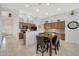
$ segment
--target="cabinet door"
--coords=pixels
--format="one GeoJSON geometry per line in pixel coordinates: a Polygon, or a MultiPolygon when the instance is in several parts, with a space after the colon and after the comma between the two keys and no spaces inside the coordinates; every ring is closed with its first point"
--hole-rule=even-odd
{"type": "Polygon", "coordinates": [[[64,29],[65,29],[65,22],[63,22],[65,21],[61,22],[61,28],[64,29]]]}
{"type": "Polygon", "coordinates": [[[61,34],[61,40],[65,40],[65,34],[63,34],[65,33],[61,34]]]}
{"type": "Polygon", "coordinates": [[[47,28],[50,29],[51,29],[51,23],[48,23],[47,28]]]}
{"type": "Polygon", "coordinates": [[[53,22],[55,23],[52,23],[52,28],[54,29],[58,29],[58,25],[57,22],[53,22]]]}
{"type": "Polygon", "coordinates": [[[59,29],[59,23],[57,21],[55,24],[55,29],[59,29]]]}
{"type": "Polygon", "coordinates": [[[55,27],[54,23],[52,23],[51,26],[52,29],[56,28],[55,27]]]}
{"type": "Polygon", "coordinates": [[[24,34],[25,33],[21,32],[19,34],[19,39],[24,39],[24,34]]]}
{"type": "Polygon", "coordinates": [[[57,22],[58,24],[58,29],[61,29],[61,24],[62,26],[61,22],[57,22]]]}
{"type": "Polygon", "coordinates": [[[64,29],[65,27],[65,22],[63,21],[61,22],[57,22],[58,24],[58,29],[64,29]]]}
{"type": "Polygon", "coordinates": [[[45,24],[44,25],[45,30],[46,29],[51,28],[51,24],[49,23],[45,24]]]}
{"type": "Polygon", "coordinates": [[[47,29],[47,24],[44,24],[44,29],[47,29]]]}

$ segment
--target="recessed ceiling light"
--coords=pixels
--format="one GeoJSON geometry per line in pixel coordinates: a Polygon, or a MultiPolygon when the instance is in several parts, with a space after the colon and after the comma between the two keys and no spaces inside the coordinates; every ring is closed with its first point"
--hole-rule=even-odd
{"type": "Polygon", "coordinates": [[[57,11],[60,11],[61,9],[62,8],[57,8],[57,11]]]}
{"type": "Polygon", "coordinates": [[[32,15],[32,13],[29,13],[29,15],[32,15]]]}
{"type": "Polygon", "coordinates": [[[26,4],[25,7],[29,7],[30,6],[26,4]]]}
{"type": "Polygon", "coordinates": [[[22,14],[24,12],[20,10],[19,13],[22,14]]]}
{"type": "Polygon", "coordinates": [[[39,9],[36,9],[36,12],[39,12],[39,9]]]}
{"type": "Polygon", "coordinates": [[[48,13],[44,14],[47,15],[48,15],[48,13]]]}
{"type": "Polygon", "coordinates": [[[46,3],[46,5],[50,5],[50,3],[46,3]]]}

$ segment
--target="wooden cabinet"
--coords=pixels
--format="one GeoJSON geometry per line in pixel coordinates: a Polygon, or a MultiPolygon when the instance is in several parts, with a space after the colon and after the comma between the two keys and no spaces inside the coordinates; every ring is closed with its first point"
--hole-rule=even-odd
{"type": "Polygon", "coordinates": [[[58,29],[64,29],[65,27],[65,22],[63,21],[59,22],[58,23],[58,29]]]}
{"type": "Polygon", "coordinates": [[[28,26],[28,24],[23,22],[19,22],[19,27],[20,29],[24,29],[24,27],[28,26]]]}
{"type": "Polygon", "coordinates": [[[58,23],[56,21],[53,26],[54,26],[53,29],[58,29],[58,23]]]}
{"type": "Polygon", "coordinates": [[[25,33],[21,32],[19,34],[19,39],[24,39],[24,34],[25,33]]]}
{"type": "Polygon", "coordinates": [[[49,23],[45,23],[44,26],[45,29],[49,28],[52,29],[64,29],[65,27],[65,21],[61,21],[59,22],[55,22],[49,23]]]}
{"type": "Polygon", "coordinates": [[[44,25],[45,30],[46,29],[50,29],[51,27],[51,23],[47,23],[45,24],[44,25]]]}
{"type": "Polygon", "coordinates": [[[26,29],[27,30],[28,28],[30,31],[32,26],[37,26],[34,24],[29,23],[19,22],[19,27],[22,31],[22,29],[26,29]]]}
{"type": "Polygon", "coordinates": [[[61,40],[65,40],[65,34],[63,34],[65,33],[61,34],[61,40]]]}

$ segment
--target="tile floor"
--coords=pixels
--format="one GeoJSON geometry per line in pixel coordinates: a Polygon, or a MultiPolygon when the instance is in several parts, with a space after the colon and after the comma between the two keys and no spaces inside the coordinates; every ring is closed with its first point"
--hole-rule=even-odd
{"type": "MultiPolygon", "coordinates": [[[[15,38],[11,36],[6,36],[4,40],[4,42],[1,48],[0,49],[0,56],[41,56],[41,55],[40,51],[37,55],[36,52],[36,44],[34,44],[28,47],[25,47],[22,43],[22,41],[19,41],[18,45],[17,42],[15,38]]],[[[79,45],[78,44],[68,43],[64,41],[61,41],[61,45],[60,50],[59,50],[57,55],[55,55],[55,53],[53,49],[52,51],[52,56],[75,56],[79,56],[79,45]]],[[[46,52],[45,54],[44,52],[44,56],[49,56],[49,53],[46,52]]]]}

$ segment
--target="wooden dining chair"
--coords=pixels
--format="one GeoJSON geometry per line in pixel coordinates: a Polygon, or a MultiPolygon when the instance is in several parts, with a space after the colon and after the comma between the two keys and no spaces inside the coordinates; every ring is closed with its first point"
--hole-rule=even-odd
{"type": "Polygon", "coordinates": [[[37,44],[36,53],[38,53],[38,51],[42,53],[42,57],[44,55],[44,51],[45,53],[48,49],[47,50],[47,45],[45,43],[43,39],[45,38],[39,35],[37,35],[36,38],[37,40],[37,44]]]}
{"type": "Polygon", "coordinates": [[[54,46],[55,54],[57,54],[58,49],[59,51],[60,42],[57,38],[57,36],[54,36],[54,38],[52,38],[52,45],[54,46]]]}
{"type": "MultiPolygon", "coordinates": [[[[54,36],[52,39],[52,46],[54,46],[54,48],[51,48],[55,50],[55,53],[56,55],[58,50],[59,52],[60,42],[57,38],[57,36],[54,36]]],[[[50,38],[44,37],[44,41],[47,45],[48,48],[50,48],[50,41],[48,39],[50,38]]]]}

